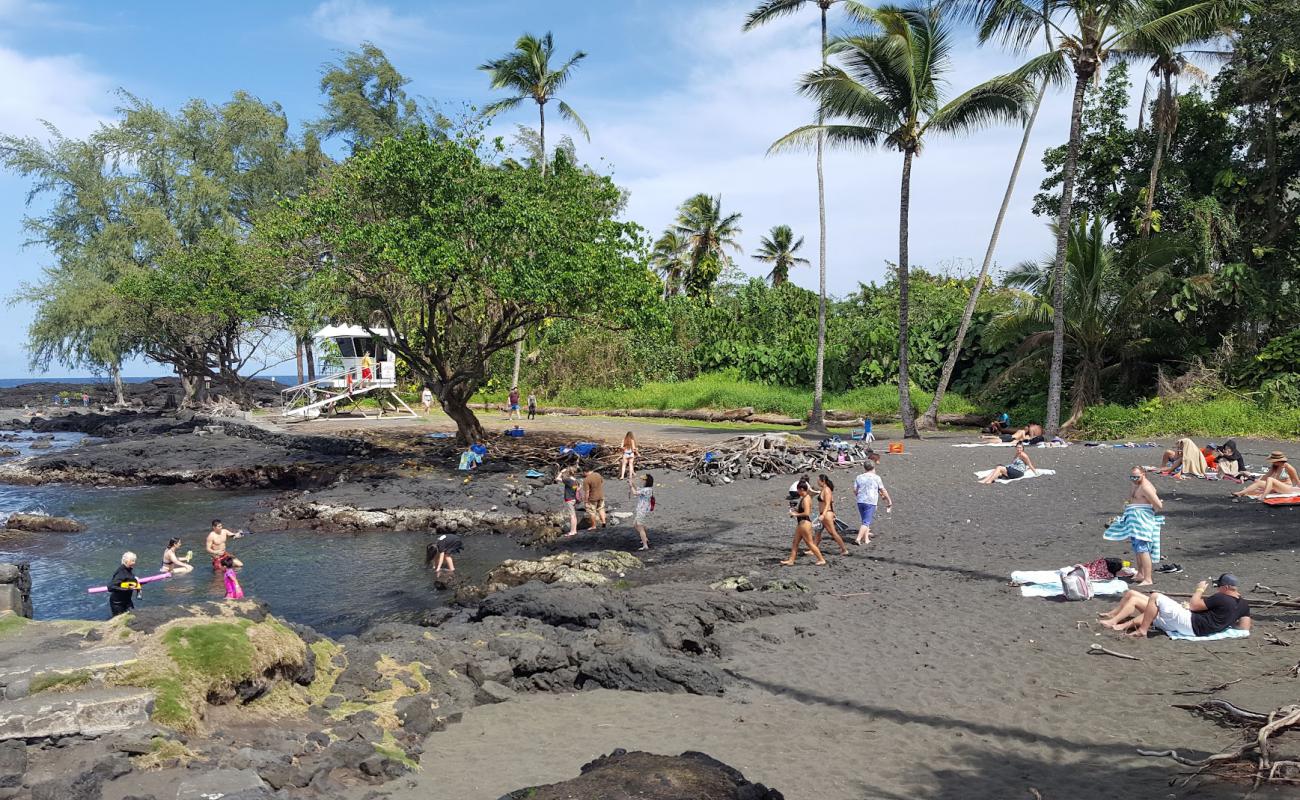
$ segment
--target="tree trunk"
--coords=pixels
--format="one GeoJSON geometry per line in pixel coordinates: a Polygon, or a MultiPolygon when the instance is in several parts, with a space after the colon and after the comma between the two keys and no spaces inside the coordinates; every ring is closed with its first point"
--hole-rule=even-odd
{"type": "Polygon", "coordinates": [[[306,338],[304,347],[307,367],[307,377],[308,381],[316,381],[316,369],[314,357],[313,344],[312,339],[306,338]]]}
{"type": "Polygon", "coordinates": [[[959,357],[980,295],[989,272],[1007,210],[1014,191],[1036,118],[1048,87],[1045,80],[1041,85],[1030,116],[1026,124],[1023,136],[995,222],[979,276],[964,310],[962,319],[942,370],[940,379],[931,403],[919,422],[918,428],[929,430],[936,429],[941,402],[946,392],[959,357]]]}
{"type": "Polygon", "coordinates": [[[900,415],[903,425],[905,438],[919,438],[910,398],[910,382],[908,358],[909,352],[908,340],[909,332],[909,284],[910,272],[908,264],[908,219],[910,203],[910,178],[914,151],[910,148],[904,152],[904,160],[901,183],[900,198],[898,279],[899,283],[899,389],[900,415]]]}
{"type": "Polygon", "coordinates": [[[304,367],[303,344],[301,337],[295,336],[295,355],[297,374],[297,384],[300,385],[304,383],[304,367]]]}
{"type": "Polygon", "coordinates": [[[1062,169],[1062,189],[1053,275],[1053,335],[1046,415],[1043,427],[1047,436],[1054,436],[1059,432],[1064,354],[1064,309],[1065,267],[1072,216],[1073,192],[1080,145],[1081,118],[1085,91],[1094,71],[1076,64],[1076,83],[1073,98],[1069,139],[1066,159],[1062,169]]]}
{"type": "Polygon", "coordinates": [[[512,376],[511,385],[512,389],[518,387],[521,366],[522,350],[523,344],[522,339],[515,344],[512,376]]]}
{"type": "Polygon", "coordinates": [[[547,162],[548,161],[546,148],[544,104],[539,103],[539,137],[541,168],[541,174],[543,178],[547,175],[547,162]]]}
{"type": "Polygon", "coordinates": [[[1148,238],[1152,230],[1152,217],[1155,193],[1158,183],[1158,178],[1169,137],[1169,109],[1167,104],[1174,101],[1171,82],[1167,78],[1158,95],[1157,107],[1152,127],[1157,139],[1145,199],[1140,231],[1142,238],[1148,238]]]}
{"type": "Polygon", "coordinates": [[[481,442],[484,436],[483,428],[473,411],[469,408],[468,399],[448,393],[439,396],[440,404],[444,411],[457,425],[457,441],[466,446],[481,442]]]}
{"type": "MultiPolygon", "coordinates": [[[[819,218],[819,280],[818,325],[813,401],[809,422],[809,429],[820,432],[825,432],[824,409],[824,371],[826,336],[826,308],[827,304],[826,289],[827,251],[825,188],[823,160],[825,133],[819,127],[816,144],[816,166],[819,218]]],[[[826,68],[827,24],[827,8],[821,7],[821,29],[822,67],[826,68]]],[[[818,109],[818,126],[824,123],[824,114],[818,109]]]]}
{"type": "Polygon", "coordinates": [[[197,391],[197,385],[198,381],[192,376],[181,372],[178,373],[181,385],[182,393],[180,404],[180,408],[187,408],[193,405],[197,391]]]}
{"type": "Polygon", "coordinates": [[[115,362],[109,366],[110,375],[116,399],[116,404],[123,407],[126,403],[120,366],[120,362],[115,362]]]}

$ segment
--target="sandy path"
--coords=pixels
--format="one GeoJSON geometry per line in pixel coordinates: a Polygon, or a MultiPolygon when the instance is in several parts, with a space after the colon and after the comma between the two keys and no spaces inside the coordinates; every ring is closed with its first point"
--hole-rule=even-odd
{"type": "MultiPolygon", "coordinates": [[[[1155,462],[1157,450],[1066,449],[1030,451],[1036,463],[1059,473],[1032,482],[977,486],[970,472],[1007,460],[1005,450],[949,447],[958,437],[938,437],[909,446],[905,456],[886,456],[881,471],[899,506],[877,526],[878,541],[825,568],[775,566],[791,536],[783,498],[787,481],[750,481],[724,488],[703,487],[678,476],[663,476],[646,580],[689,580],[750,573],[757,581],[778,575],[806,579],[820,596],[818,611],[726,629],[722,662],[738,679],[722,698],[601,692],[524,698],[470,712],[463,723],[429,738],[422,773],[394,791],[399,798],[495,798],[513,788],[571,777],[585,761],[619,746],[668,753],[700,749],[799,800],[882,798],[1031,798],[1034,788],[1045,798],[1241,797],[1242,787],[1171,788],[1172,764],[1136,756],[1136,746],[1208,753],[1231,743],[1235,734],[1170,706],[1198,698],[1173,694],[1243,678],[1220,696],[1260,710],[1295,700],[1294,680],[1283,674],[1296,660],[1295,649],[1267,645],[1261,634],[1300,620],[1300,613],[1257,614],[1257,633],[1250,640],[1207,644],[1128,640],[1087,628],[1103,601],[1075,604],[1023,598],[1004,583],[1011,568],[1048,568],[1126,551],[1101,539],[1102,528],[1123,502],[1130,465],[1155,462]],[[1142,663],[1084,654],[1093,641],[1142,657],[1142,663]]],[[[1234,570],[1248,588],[1258,582],[1299,592],[1296,551],[1300,546],[1300,509],[1229,503],[1234,483],[1156,479],[1166,503],[1165,558],[1186,566],[1186,573],[1158,579],[1167,591],[1189,591],[1201,577],[1234,570]]],[[[631,547],[633,533],[622,529],[561,544],[571,548],[631,547]]],[[[854,525],[850,472],[836,472],[841,515],[854,525]]],[[[1267,453],[1276,442],[1243,442],[1246,454],[1267,453]]]]}

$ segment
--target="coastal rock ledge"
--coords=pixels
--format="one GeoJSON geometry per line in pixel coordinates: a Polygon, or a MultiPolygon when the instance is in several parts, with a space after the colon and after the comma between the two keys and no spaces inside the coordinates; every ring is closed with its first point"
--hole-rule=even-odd
{"type": "Polygon", "coordinates": [[[646,800],[785,800],[781,792],[750,782],[737,770],[703,753],[690,751],[677,756],[666,756],[637,751],[630,752],[618,749],[583,766],[579,777],[560,783],[521,789],[504,796],[499,800],[571,800],[575,798],[608,798],[633,797],[646,800]]]}

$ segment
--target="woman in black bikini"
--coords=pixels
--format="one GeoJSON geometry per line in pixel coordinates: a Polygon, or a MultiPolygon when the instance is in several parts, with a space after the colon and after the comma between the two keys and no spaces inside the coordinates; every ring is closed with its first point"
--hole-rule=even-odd
{"type": "Polygon", "coordinates": [[[800,543],[805,542],[816,559],[815,564],[822,567],[827,563],[812,535],[812,523],[811,518],[812,504],[811,489],[807,481],[800,481],[798,488],[799,499],[797,505],[789,511],[790,515],[795,518],[796,526],[792,544],[791,554],[788,560],[780,561],[782,565],[793,566],[796,562],[798,555],[800,543]]]}
{"type": "Polygon", "coordinates": [[[848,555],[848,550],[837,529],[834,502],[834,486],[830,478],[824,474],[820,474],[818,478],[819,482],[819,489],[820,513],[818,519],[822,527],[816,531],[814,538],[815,543],[819,546],[823,532],[829,533],[839,546],[842,555],[848,555]]]}

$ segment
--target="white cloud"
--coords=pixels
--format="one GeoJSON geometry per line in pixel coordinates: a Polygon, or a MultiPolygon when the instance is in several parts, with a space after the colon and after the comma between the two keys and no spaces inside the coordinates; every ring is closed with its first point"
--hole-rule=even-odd
{"type": "Polygon", "coordinates": [[[313,11],[310,20],[311,27],[322,37],[349,47],[354,47],[365,41],[388,47],[397,47],[427,38],[428,28],[419,17],[396,14],[390,7],[365,0],[324,0],[313,11]]]}
{"type": "MultiPolygon", "coordinates": [[[[663,56],[681,65],[675,89],[622,101],[576,93],[571,102],[586,114],[594,140],[579,149],[583,157],[602,156],[614,165],[616,180],[631,189],[628,214],[655,234],[670,222],[677,204],[695,192],[721,193],[726,211],[742,211],[744,253],[737,263],[757,276],[764,271],[750,256],[763,233],[776,224],[789,224],[806,239],[805,254],[814,264],[792,276],[801,286],[816,287],[817,217],[816,185],[812,154],[765,155],[769,144],[791,129],[811,121],[812,105],[794,92],[799,76],[817,65],[817,14],[797,15],[745,34],[739,28],[750,3],[727,3],[666,24],[676,25],[680,50],[663,56]]],[[[934,138],[913,167],[910,262],[931,269],[971,260],[979,265],[1021,135],[1019,128],[1001,127],[962,139],[934,138]]],[[[884,150],[872,152],[828,151],[825,161],[828,216],[828,289],[838,295],[851,291],[859,281],[879,280],[898,255],[897,223],[901,154],[884,150]]],[[[995,259],[1004,266],[1039,256],[1051,245],[1045,222],[1028,211],[1042,177],[1041,154],[1046,147],[1064,140],[1068,109],[1065,98],[1056,95],[1042,110],[995,259]]],[[[1013,57],[971,45],[956,54],[950,90],[955,93],[1016,65],[1013,57]]]]}
{"type": "Polygon", "coordinates": [[[112,107],[111,81],[86,65],[80,57],[74,55],[44,56],[31,56],[0,45],[0,74],[11,76],[4,92],[0,92],[0,132],[13,135],[45,137],[47,133],[42,124],[42,120],[52,123],[64,134],[71,137],[85,136],[105,120],[112,107]]]}

